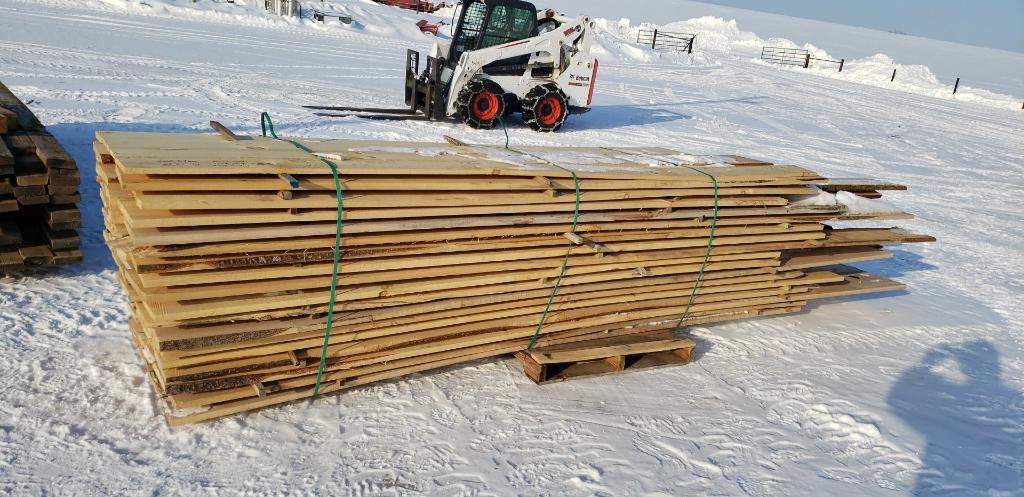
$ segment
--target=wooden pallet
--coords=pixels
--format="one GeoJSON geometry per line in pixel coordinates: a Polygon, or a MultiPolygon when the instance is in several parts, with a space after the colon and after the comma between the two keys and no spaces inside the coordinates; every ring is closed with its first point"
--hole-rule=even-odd
{"type": "MultiPolygon", "coordinates": [[[[899,284],[840,265],[891,256],[882,245],[928,241],[932,238],[895,228],[833,228],[828,222],[909,219],[905,212],[852,213],[838,206],[796,207],[789,202],[829,181],[806,169],[734,156],[693,157],[663,148],[503,148],[427,143],[420,144],[338,140],[303,140],[304,145],[339,164],[345,209],[336,305],[326,352],[324,393],[476,359],[523,351],[536,331],[541,314],[551,304],[537,344],[545,346],[671,329],[694,294],[684,326],[799,312],[813,299],[901,289],[899,284]],[[569,171],[575,171],[581,195],[578,224],[573,227],[577,188],[569,171]],[[713,185],[706,172],[718,181],[717,221],[713,185]]],[[[333,179],[321,161],[285,142],[263,138],[143,133],[99,133],[94,147],[108,243],[133,312],[131,331],[174,426],[300,399],[312,394],[327,322],[337,210],[333,179]]],[[[843,180],[850,189],[869,194],[893,186],[883,182],[843,180]]]]}
{"type": "Polygon", "coordinates": [[[81,260],[80,240],[75,230],[81,226],[81,216],[75,204],[81,199],[78,191],[79,173],[74,160],[31,112],[7,87],[0,83],[0,272],[13,270],[29,265],[51,265],[77,262],[81,260]]]}
{"type": "Polygon", "coordinates": [[[525,375],[538,384],[545,384],[572,379],[685,364],[693,360],[695,344],[692,340],[680,337],[671,331],[663,330],[657,332],[599,338],[586,341],[552,345],[516,352],[515,357],[520,361],[525,375]]]}

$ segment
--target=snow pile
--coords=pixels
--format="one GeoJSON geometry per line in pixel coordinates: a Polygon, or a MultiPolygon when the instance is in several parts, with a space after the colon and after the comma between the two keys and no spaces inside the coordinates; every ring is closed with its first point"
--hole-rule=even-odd
{"type": "MultiPolygon", "coordinates": [[[[761,47],[767,46],[808,50],[813,58],[831,60],[841,59],[812,44],[799,45],[786,38],[761,38],[752,32],[740,30],[736,21],[712,16],[706,16],[661,25],[646,23],[632,25],[628,18],[615,21],[595,19],[597,38],[598,56],[611,55],[621,59],[647,62],[673,53],[639,46],[636,42],[639,31],[657,29],[662,31],[695,34],[694,54],[675,54],[683,63],[696,66],[717,64],[722,58],[755,59],[760,62],[761,47]]],[[[808,71],[815,75],[935,97],[983,104],[1005,108],[1020,109],[1021,98],[962,85],[954,96],[951,83],[940,81],[926,65],[900,65],[887,55],[877,54],[866,58],[846,60],[842,73],[838,72],[838,63],[812,61],[810,69],[792,66],[771,65],[781,70],[808,71]],[[893,69],[897,71],[896,80],[891,82],[893,69]]]]}
{"type": "Polygon", "coordinates": [[[842,205],[849,214],[869,214],[892,213],[900,213],[901,209],[881,199],[870,199],[845,191],[840,191],[835,194],[819,190],[816,194],[812,195],[796,197],[790,202],[791,206],[803,207],[822,206],[834,207],[842,205]]]}
{"type": "MultiPolygon", "coordinates": [[[[309,0],[301,2],[302,13],[300,18],[274,15],[265,9],[263,0],[236,0],[232,3],[222,0],[85,0],[77,5],[108,10],[112,8],[134,15],[192,18],[249,26],[293,26],[300,29],[312,29],[333,32],[351,32],[390,38],[404,38],[419,42],[432,41],[433,36],[424,34],[415,26],[415,22],[424,18],[435,24],[445,19],[444,12],[439,11],[438,15],[419,13],[378,4],[367,0],[335,0],[329,1],[309,0]],[[314,11],[352,16],[352,23],[346,25],[335,18],[327,18],[324,22],[313,19],[314,11]]],[[[49,3],[67,3],[66,0],[40,0],[49,3]]],[[[450,20],[450,10],[447,14],[450,20]]]]}
{"type": "MultiPolygon", "coordinates": [[[[628,18],[623,18],[616,21],[602,18],[593,19],[595,36],[592,45],[595,56],[600,60],[609,56],[619,60],[629,61],[648,62],[659,60],[677,60],[687,65],[696,67],[707,66],[718,66],[718,60],[712,52],[704,51],[691,54],[680,52],[661,50],[654,50],[646,45],[642,45],[637,42],[640,32],[658,29],[665,31],[663,27],[648,23],[633,25],[628,18]]],[[[694,31],[670,29],[670,31],[693,33],[694,31]]]]}
{"type": "Polygon", "coordinates": [[[954,85],[940,81],[928,66],[921,65],[905,65],[896,63],[892,58],[882,53],[864,58],[846,61],[842,74],[832,68],[812,66],[811,70],[817,74],[833,78],[879,87],[885,87],[912,93],[967,102],[973,102],[1013,109],[1020,109],[1022,99],[1012,96],[995,93],[961,84],[955,96],[952,92],[954,85]],[[897,73],[893,81],[893,70],[897,73]]]}

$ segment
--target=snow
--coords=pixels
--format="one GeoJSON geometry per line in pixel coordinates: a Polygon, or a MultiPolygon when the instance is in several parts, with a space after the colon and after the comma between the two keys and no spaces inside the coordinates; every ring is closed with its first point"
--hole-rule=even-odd
{"type": "MultiPolygon", "coordinates": [[[[928,66],[950,89],[957,77],[962,77],[964,83],[999,93],[1020,94],[1024,88],[1024,45],[1013,51],[985,48],[864,28],[684,0],[643,0],[642,7],[632,3],[625,9],[620,2],[584,0],[551,0],[548,4],[570,15],[585,14],[609,19],[630,18],[636,23],[661,23],[689,18],[710,17],[736,21],[743,29],[766,36],[792,40],[801,45],[808,43],[820,44],[836,56],[850,60],[866,58],[879,53],[886,54],[902,64],[928,66]]],[[[922,8],[922,17],[928,13],[922,8]]]]}
{"type": "Polygon", "coordinates": [[[817,194],[797,197],[791,200],[790,204],[794,206],[842,206],[849,214],[864,214],[897,213],[901,212],[897,207],[881,199],[868,199],[843,190],[834,194],[818,190],[817,194]]]}
{"type": "MultiPolygon", "coordinates": [[[[443,143],[442,134],[478,144],[504,144],[504,134],[451,124],[317,118],[300,107],[309,104],[393,106],[400,103],[405,49],[426,49],[432,39],[411,26],[418,18],[439,19],[359,1],[330,1],[328,8],[353,14],[353,26],[259,16],[256,5],[182,1],[4,0],[0,4],[0,79],[25,99],[81,164],[83,177],[84,264],[0,277],[0,471],[0,493],[12,495],[553,495],[1020,496],[1024,474],[1024,263],[1019,195],[1024,179],[1024,113],[999,95],[1023,97],[1019,83],[939,96],[926,68],[910,69],[936,53],[967,54],[979,69],[1004,70],[990,50],[919,39],[900,46],[907,87],[870,83],[890,61],[864,53],[864,70],[849,62],[849,73],[781,68],[755,61],[758,39],[783,36],[806,21],[744,12],[738,21],[700,17],[701,4],[679,1],[685,8],[664,9],[663,0],[630,4],[593,2],[603,50],[594,111],[570,118],[560,134],[535,134],[515,119],[507,128],[513,145],[666,146],[697,156],[733,154],[804,166],[831,177],[875,177],[909,185],[910,191],[886,193],[885,202],[919,216],[904,227],[937,236],[938,243],[895,247],[893,259],[857,265],[908,284],[908,292],[819,303],[807,314],[692,328],[699,356],[693,365],[536,387],[510,358],[478,362],[179,430],[166,428],[128,335],[126,304],[101,235],[102,219],[92,167],[91,139],[95,130],[208,131],[207,122],[216,119],[239,133],[257,133],[260,110],[273,114],[280,135],[443,143]],[[658,53],[629,44],[629,34],[644,21],[686,19],[708,42],[690,55],[658,53]]],[[[869,46],[888,34],[830,25],[797,40],[839,54],[862,33],[869,46]]]]}
{"type": "MultiPolygon", "coordinates": [[[[640,61],[650,61],[660,57],[671,58],[679,56],[637,47],[635,43],[639,30],[659,28],[664,31],[699,34],[693,42],[697,56],[688,56],[692,65],[714,65],[718,60],[709,53],[721,56],[738,56],[759,59],[763,46],[806,49],[814,58],[837,61],[841,58],[807,42],[801,46],[789,39],[776,37],[763,39],[751,32],[741,30],[735,19],[727,20],[718,17],[706,16],[659,26],[646,22],[633,27],[627,18],[614,23],[602,19],[597,22],[598,29],[606,36],[599,45],[604,53],[640,61]],[[606,47],[608,39],[614,40],[614,46],[630,48],[614,50],[606,47]]],[[[820,76],[936,97],[975,102],[1012,109],[1021,109],[1021,98],[972,87],[965,83],[960,85],[956,94],[952,93],[952,85],[940,81],[927,66],[900,64],[886,54],[875,54],[864,58],[845,60],[843,73],[838,71],[838,64],[813,61],[810,68],[774,65],[769,66],[780,70],[812,72],[820,76]],[[892,76],[895,69],[897,73],[894,81],[892,76]]],[[[1024,90],[1024,76],[1022,78],[1015,91],[1024,90]]]]}

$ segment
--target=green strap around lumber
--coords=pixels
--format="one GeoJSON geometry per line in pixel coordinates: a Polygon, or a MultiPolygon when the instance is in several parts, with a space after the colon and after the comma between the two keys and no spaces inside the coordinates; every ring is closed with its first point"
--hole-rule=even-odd
{"type": "Polygon", "coordinates": [[[325,368],[330,336],[333,322],[339,267],[341,237],[343,229],[344,205],[338,170],[338,166],[331,161],[317,154],[312,150],[297,141],[279,138],[275,132],[273,123],[268,113],[264,111],[261,115],[261,128],[263,136],[267,136],[268,131],[273,138],[290,142],[295,147],[316,157],[321,161],[328,165],[332,173],[337,200],[337,215],[335,241],[333,253],[333,265],[328,308],[324,337],[318,369],[312,397],[314,399],[318,396],[325,368]]]}
{"type": "Polygon", "coordinates": [[[719,202],[718,183],[715,176],[690,166],[683,166],[707,176],[711,179],[713,187],[714,198],[713,205],[713,218],[709,234],[707,247],[702,264],[687,304],[675,327],[676,331],[682,326],[689,313],[691,308],[694,303],[712,252],[714,239],[719,215],[719,202]]]}
{"type": "MultiPolygon", "coordinates": [[[[572,252],[571,246],[563,260],[560,271],[555,284],[535,330],[527,346],[527,350],[532,349],[536,343],[538,339],[551,307],[554,299],[557,295],[561,285],[563,278],[567,271],[568,262],[572,252]]],[[[570,233],[575,233],[580,216],[580,212],[581,194],[579,181],[575,172],[570,170],[570,173],[574,183],[575,191],[575,207],[573,221],[570,233]]],[[[572,245],[572,240],[569,244],[572,245]]]]}

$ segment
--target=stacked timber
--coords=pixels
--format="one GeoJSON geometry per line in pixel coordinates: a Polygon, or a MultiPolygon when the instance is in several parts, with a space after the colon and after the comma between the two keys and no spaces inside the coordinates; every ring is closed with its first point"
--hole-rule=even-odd
{"type": "Polygon", "coordinates": [[[327,158],[339,166],[344,213],[337,292],[321,392],[330,392],[430,369],[525,350],[536,336],[535,347],[675,329],[683,315],[682,326],[799,312],[814,299],[902,289],[899,283],[865,273],[845,264],[890,257],[883,245],[933,240],[898,228],[835,228],[838,221],[907,219],[911,215],[891,209],[851,210],[843,204],[793,203],[839,185],[870,204],[881,189],[903,188],[882,182],[849,179],[834,184],[807,169],[731,156],[696,157],[661,148],[586,148],[564,149],[301,139],[317,156],[273,139],[149,133],[98,133],[95,147],[108,241],[133,312],[130,328],[173,425],[195,422],[312,396],[317,376],[331,295],[338,201],[327,158]]]}
{"type": "Polygon", "coordinates": [[[81,216],[76,204],[80,199],[78,191],[79,174],[74,160],[48,132],[28,108],[7,87],[0,83],[0,272],[20,268],[26,265],[44,265],[70,263],[81,261],[80,240],[76,230],[81,225],[81,216]]]}

